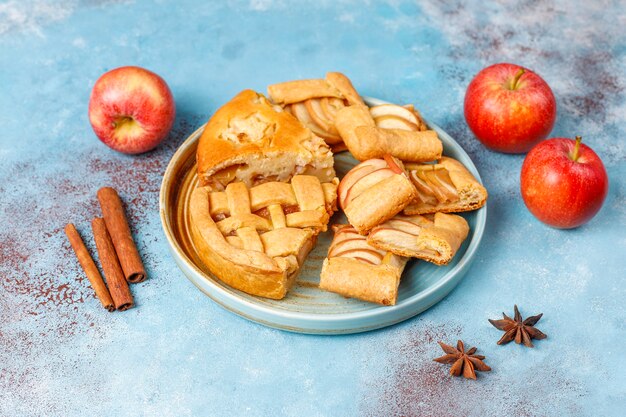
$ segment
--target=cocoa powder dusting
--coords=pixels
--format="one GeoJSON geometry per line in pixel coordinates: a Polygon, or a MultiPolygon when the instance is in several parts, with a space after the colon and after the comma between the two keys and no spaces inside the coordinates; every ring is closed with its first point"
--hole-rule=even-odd
{"type": "Polygon", "coordinates": [[[495,353],[503,353],[493,340],[486,340],[476,335],[469,335],[461,325],[437,324],[419,322],[406,332],[403,340],[390,340],[387,350],[396,354],[390,356],[387,374],[378,375],[368,384],[371,392],[362,405],[363,414],[368,416],[447,417],[499,415],[532,416],[543,415],[547,407],[559,407],[569,411],[568,415],[578,415],[581,411],[579,406],[571,403],[568,399],[577,395],[584,395],[581,383],[570,378],[560,368],[541,363],[526,362],[523,367],[515,365],[516,361],[506,360],[506,355],[498,357],[495,353]],[[449,367],[433,362],[434,358],[440,356],[441,350],[437,342],[456,343],[456,339],[462,339],[476,346],[480,345],[480,353],[488,356],[493,370],[476,381],[449,376],[449,367]],[[529,392],[531,386],[542,386],[542,392],[529,392]]]}

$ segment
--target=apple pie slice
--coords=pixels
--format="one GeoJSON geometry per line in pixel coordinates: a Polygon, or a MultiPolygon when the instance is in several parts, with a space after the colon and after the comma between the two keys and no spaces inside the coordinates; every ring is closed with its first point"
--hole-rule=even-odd
{"type": "Polygon", "coordinates": [[[440,265],[444,265],[450,262],[469,233],[469,227],[466,220],[462,217],[454,214],[437,213],[433,216],[426,217],[419,215],[408,216],[398,215],[380,225],[373,228],[367,238],[367,242],[374,247],[394,253],[401,256],[419,258],[440,265]]]}
{"type": "Polygon", "coordinates": [[[240,181],[251,187],[262,183],[276,181],[287,181],[295,175],[313,175],[319,178],[321,182],[330,182],[335,176],[332,153],[324,141],[315,135],[293,116],[278,106],[272,104],[263,96],[251,90],[244,90],[217,111],[208,122],[200,139],[197,151],[197,170],[201,185],[217,191],[223,191],[229,183],[240,181]]]}
{"type": "Polygon", "coordinates": [[[324,139],[335,153],[346,149],[341,137],[335,126],[335,118],[338,111],[348,105],[356,104],[361,106],[365,105],[349,79],[343,74],[336,72],[329,72],[324,79],[314,79],[290,81],[268,86],[268,94],[271,100],[282,107],[297,118],[315,134],[324,139]]]}
{"type": "Polygon", "coordinates": [[[386,154],[390,154],[404,161],[422,162],[435,160],[441,157],[443,149],[442,143],[434,130],[428,130],[421,116],[410,107],[405,107],[392,104],[386,104],[369,108],[357,105],[345,107],[338,112],[335,121],[337,129],[348,149],[356,159],[362,161],[374,158],[380,158],[386,154]]]}
{"type": "Polygon", "coordinates": [[[399,213],[417,196],[416,191],[403,168],[401,162],[392,156],[385,155],[384,159],[373,159],[365,161],[357,165],[347,173],[341,181],[338,188],[338,195],[339,203],[351,225],[362,234],[366,234],[372,228],[399,213]]]}
{"type": "Polygon", "coordinates": [[[443,157],[435,164],[422,164],[406,163],[404,167],[408,170],[409,177],[417,189],[417,197],[403,210],[406,215],[442,212],[446,213],[470,211],[482,207],[486,202],[488,195],[487,191],[459,161],[449,157],[443,157]]]}
{"type": "Polygon", "coordinates": [[[335,234],[329,249],[328,256],[324,261],[320,279],[320,288],[329,291],[348,297],[385,305],[395,305],[397,297],[400,278],[407,261],[405,257],[398,256],[390,252],[376,248],[368,244],[366,237],[361,235],[351,225],[334,225],[335,234]]]}
{"type": "Polygon", "coordinates": [[[297,175],[292,178],[290,183],[280,182],[270,182],[251,187],[241,182],[230,182],[224,191],[214,191],[209,187],[197,187],[192,194],[190,204],[191,236],[200,259],[213,274],[230,286],[250,294],[275,299],[282,299],[293,284],[303,262],[315,243],[318,234],[326,230],[329,218],[336,209],[337,178],[323,184],[316,176],[297,175]]]}

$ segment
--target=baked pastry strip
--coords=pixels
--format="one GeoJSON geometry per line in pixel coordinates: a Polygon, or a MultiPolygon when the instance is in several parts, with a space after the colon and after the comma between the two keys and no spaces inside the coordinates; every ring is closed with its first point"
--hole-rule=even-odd
{"type": "Polygon", "coordinates": [[[374,247],[389,251],[400,256],[419,258],[440,265],[444,265],[450,262],[469,233],[469,227],[466,220],[462,217],[454,214],[437,213],[429,218],[419,215],[408,216],[398,215],[380,225],[373,228],[367,238],[367,242],[374,247]]]}
{"type": "Polygon", "coordinates": [[[326,229],[328,220],[336,208],[336,189],[338,181],[322,184],[314,176],[295,176],[290,183],[272,182],[249,188],[242,183],[230,183],[223,192],[212,192],[209,187],[199,187],[193,190],[190,203],[191,236],[199,257],[210,271],[229,286],[253,295],[276,299],[282,299],[291,287],[305,258],[314,245],[318,234],[326,229]]]}
{"type": "Polygon", "coordinates": [[[365,105],[349,79],[344,74],[337,72],[328,72],[325,79],[319,79],[297,80],[273,84],[268,87],[268,94],[270,98],[274,103],[282,105],[290,104],[304,101],[308,99],[326,97],[345,98],[349,104],[358,104],[365,105]]]}
{"type": "Polygon", "coordinates": [[[293,116],[278,106],[274,105],[261,95],[251,90],[244,90],[215,112],[208,122],[200,139],[197,151],[197,170],[201,185],[208,186],[212,190],[223,191],[230,182],[243,182],[249,187],[266,182],[277,181],[284,182],[299,174],[315,175],[324,183],[332,180],[335,176],[333,167],[334,161],[330,149],[322,139],[315,135],[293,116]]]}
{"type": "Polygon", "coordinates": [[[417,195],[415,188],[407,176],[400,161],[390,156],[385,156],[385,159],[374,159],[362,162],[349,171],[340,182],[338,189],[338,195],[339,203],[351,225],[362,234],[366,234],[370,229],[392,217],[404,209],[417,195]]]}
{"type": "Polygon", "coordinates": [[[435,164],[418,164],[406,163],[404,167],[408,170],[409,177],[417,189],[417,197],[403,211],[406,215],[442,212],[446,213],[470,211],[483,207],[488,197],[488,192],[460,162],[450,157],[443,157],[435,164]]]}
{"type": "Polygon", "coordinates": [[[329,291],[348,297],[385,305],[396,305],[400,277],[408,259],[389,252],[372,247],[367,242],[366,237],[361,235],[351,225],[334,225],[335,235],[330,247],[328,255],[323,264],[320,280],[320,288],[329,291]]]}
{"type": "Polygon", "coordinates": [[[336,114],[335,125],[347,147],[354,157],[360,161],[382,157],[386,154],[390,154],[402,160],[421,162],[430,161],[440,158],[443,150],[443,146],[434,130],[422,130],[390,129],[378,127],[367,107],[356,105],[352,105],[341,110],[336,114]]]}

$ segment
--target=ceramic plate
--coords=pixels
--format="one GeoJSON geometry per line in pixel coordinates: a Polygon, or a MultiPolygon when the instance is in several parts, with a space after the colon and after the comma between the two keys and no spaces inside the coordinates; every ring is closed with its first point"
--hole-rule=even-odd
{"type": "MultiPolygon", "coordinates": [[[[189,217],[187,209],[191,191],[196,184],[195,154],[199,138],[203,130],[203,125],[183,143],[171,160],[165,173],[160,192],[160,212],[163,228],[175,261],[187,278],[209,297],[225,308],[247,319],[272,327],[295,332],[321,334],[342,334],[362,332],[395,324],[419,314],[443,299],[460,281],[467,272],[479,246],[485,227],[487,211],[485,207],[477,211],[462,214],[468,222],[471,230],[468,237],[451,263],[446,266],[438,266],[422,261],[410,261],[403,274],[396,305],[386,307],[343,297],[336,294],[319,290],[318,285],[322,263],[332,238],[332,231],[320,234],[316,248],[309,254],[295,285],[284,300],[273,300],[252,296],[231,288],[212,275],[198,258],[188,233],[189,217]]],[[[444,145],[444,154],[461,161],[480,182],[478,171],[469,157],[457,142],[436,125],[429,123],[430,128],[436,130],[444,145]]],[[[335,168],[340,178],[357,163],[347,152],[336,154],[335,168]]],[[[336,214],[331,223],[346,223],[344,214],[336,214]]],[[[369,105],[384,104],[380,99],[364,98],[369,105]]]]}

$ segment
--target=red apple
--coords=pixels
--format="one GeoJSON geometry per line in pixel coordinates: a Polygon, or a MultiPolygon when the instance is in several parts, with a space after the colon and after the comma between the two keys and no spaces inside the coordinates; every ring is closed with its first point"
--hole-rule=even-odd
{"type": "Polygon", "coordinates": [[[470,83],[466,92],[464,104],[465,119],[473,133],[484,145],[493,150],[508,153],[526,153],[537,143],[549,136],[556,118],[556,103],[552,91],[548,85],[540,76],[528,69],[515,64],[499,63],[488,67],[479,72],[470,83]]]}
{"type": "Polygon", "coordinates": [[[558,228],[575,228],[587,222],[600,210],[608,191],[608,177],[602,161],[593,150],[581,142],[581,138],[577,137],[575,141],[567,138],[555,138],[544,141],[533,148],[525,158],[521,172],[521,191],[524,202],[533,215],[546,224],[558,228]]]}
{"type": "Polygon", "coordinates": [[[112,70],[102,75],[96,82],[91,93],[89,105],[89,117],[93,130],[100,140],[113,149],[128,154],[135,154],[145,152],[154,148],[164,140],[172,127],[175,117],[175,105],[173,97],[169,88],[163,79],[155,73],[139,67],[127,66],[112,70]]]}

